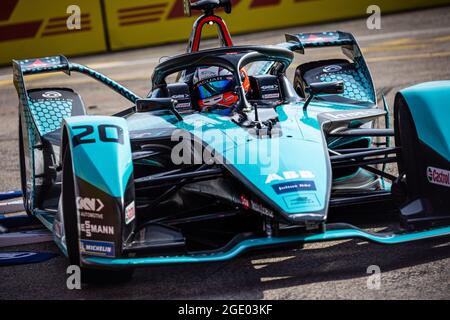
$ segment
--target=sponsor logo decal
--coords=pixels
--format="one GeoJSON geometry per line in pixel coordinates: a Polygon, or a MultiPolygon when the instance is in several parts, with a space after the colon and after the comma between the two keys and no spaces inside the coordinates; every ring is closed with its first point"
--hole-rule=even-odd
{"type": "Polygon", "coordinates": [[[351,118],[365,117],[378,115],[380,113],[367,110],[365,111],[343,112],[339,112],[327,113],[323,114],[327,117],[330,118],[337,120],[343,120],[351,118]]]}
{"type": "Polygon", "coordinates": [[[81,239],[80,242],[80,250],[82,254],[91,255],[110,257],[114,257],[115,255],[115,248],[114,243],[110,242],[101,241],[97,241],[81,239]]]}
{"type": "Polygon", "coordinates": [[[251,206],[252,210],[253,210],[259,213],[267,216],[272,217],[274,216],[273,211],[267,208],[261,204],[252,200],[251,201],[251,206]]]}
{"type": "Polygon", "coordinates": [[[329,65],[331,66],[326,66],[323,70],[323,72],[329,73],[332,72],[337,72],[342,70],[342,67],[338,65],[329,65]]]}
{"type": "Polygon", "coordinates": [[[315,182],[313,181],[309,181],[305,180],[303,181],[294,181],[276,184],[272,186],[274,190],[277,194],[281,194],[300,191],[315,191],[316,189],[315,182]]]}
{"type": "Polygon", "coordinates": [[[190,98],[189,95],[185,94],[179,94],[177,95],[173,95],[172,98],[176,100],[179,99],[188,99],[190,98]]]}
{"type": "Polygon", "coordinates": [[[266,215],[272,217],[274,216],[273,211],[265,207],[265,206],[258,202],[253,200],[249,200],[243,193],[240,197],[240,202],[244,209],[248,210],[250,209],[261,214],[266,215]]]}
{"type": "Polygon", "coordinates": [[[249,209],[250,207],[250,202],[246,196],[241,194],[240,199],[242,205],[245,209],[249,209]]]}
{"type": "Polygon", "coordinates": [[[278,85],[263,85],[265,86],[261,86],[261,90],[278,90],[278,85]]]}
{"type": "Polygon", "coordinates": [[[104,207],[104,205],[100,199],[94,198],[81,197],[77,197],[76,202],[78,211],[79,210],[81,210],[93,212],[100,212],[104,207]]]}
{"type": "Polygon", "coordinates": [[[135,218],[135,204],[133,200],[125,209],[125,224],[128,224],[132,222],[135,218]]]}
{"type": "Polygon", "coordinates": [[[315,175],[310,171],[305,170],[302,170],[298,171],[287,171],[283,172],[280,174],[274,173],[267,176],[265,183],[268,184],[274,181],[281,181],[293,179],[311,179],[315,178],[315,175]]]}
{"type": "Polygon", "coordinates": [[[114,228],[113,226],[109,226],[93,224],[88,220],[87,219],[84,223],[80,224],[80,229],[87,237],[91,237],[93,233],[94,234],[114,235],[114,228]]]}
{"type": "Polygon", "coordinates": [[[309,210],[313,210],[320,209],[320,204],[315,194],[304,194],[300,195],[292,195],[286,196],[283,198],[288,208],[301,210],[304,209],[309,210]]]}
{"type": "Polygon", "coordinates": [[[187,109],[191,108],[191,103],[187,102],[185,103],[177,103],[176,108],[180,110],[183,109],[187,109]]]}
{"type": "Polygon", "coordinates": [[[335,41],[339,39],[339,37],[333,33],[328,33],[331,35],[314,34],[310,34],[307,39],[305,39],[303,40],[307,43],[311,43],[330,42],[335,41]]]}
{"type": "Polygon", "coordinates": [[[34,68],[41,68],[48,67],[49,65],[48,63],[44,62],[39,59],[36,59],[30,66],[34,68]]]}
{"type": "Polygon", "coordinates": [[[279,98],[280,95],[277,93],[274,93],[270,94],[266,94],[261,97],[264,99],[270,99],[279,98]]]}
{"type": "Polygon", "coordinates": [[[450,187],[450,171],[438,168],[432,167],[428,167],[427,170],[427,177],[429,182],[433,184],[439,185],[441,186],[450,187]]]}
{"type": "Polygon", "coordinates": [[[44,93],[43,92],[42,97],[47,98],[58,98],[62,97],[62,94],[58,92],[54,91],[48,91],[44,93]]]}
{"type": "Polygon", "coordinates": [[[80,211],[80,216],[85,218],[96,219],[103,220],[103,214],[92,212],[80,211]]]}

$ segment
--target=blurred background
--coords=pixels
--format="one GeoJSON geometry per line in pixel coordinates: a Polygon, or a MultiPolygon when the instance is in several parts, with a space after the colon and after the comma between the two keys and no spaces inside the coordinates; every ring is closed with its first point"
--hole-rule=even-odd
{"type": "MultiPolygon", "coordinates": [[[[9,64],[11,60],[60,54],[70,56],[158,45],[167,43],[187,40],[195,17],[185,17],[183,13],[183,0],[8,0],[0,0],[0,65],[9,64]],[[73,13],[79,15],[79,28],[68,29],[67,23],[73,13]]],[[[245,33],[314,23],[335,21],[366,16],[369,5],[377,5],[383,14],[448,4],[450,0],[348,0],[344,1],[328,0],[233,0],[233,13],[225,18],[233,34],[245,33]]]]}

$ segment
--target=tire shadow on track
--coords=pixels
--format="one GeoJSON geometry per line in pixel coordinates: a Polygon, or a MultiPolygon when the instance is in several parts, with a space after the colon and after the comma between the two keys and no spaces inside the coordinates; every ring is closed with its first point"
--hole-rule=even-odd
{"type": "MultiPolygon", "coordinates": [[[[406,273],[411,272],[416,274],[421,271],[414,271],[414,267],[450,258],[450,244],[448,239],[430,240],[420,243],[389,246],[374,245],[355,240],[337,243],[329,243],[324,249],[323,244],[309,245],[303,249],[294,249],[279,251],[271,250],[267,252],[255,251],[247,253],[233,261],[203,265],[180,265],[137,269],[131,282],[118,287],[110,286],[87,286],[83,292],[88,296],[108,298],[189,299],[231,298],[238,299],[264,299],[264,292],[289,287],[294,287],[353,279],[360,279],[361,290],[366,289],[367,268],[371,265],[378,265],[383,273],[406,268],[406,273]]],[[[448,278],[444,273],[443,279],[448,278]]],[[[450,270],[441,270],[448,273],[450,270]]]]}
{"type": "MultiPolygon", "coordinates": [[[[68,265],[67,260],[62,256],[40,264],[5,267],[0,268],[0,296],[4,299],[220,299],[260,299],[267,298],[276,299],[341,298],[383,298],[398,297],[397,290],[406,290],[408,296],[433,298],[433,294],[448,295],[450,269],[446,260],[450,258],[450,238],[446,238],[426,240],[421,242],[390,246],[376,245],[357,240],[323,243],[309,244],[303,249],[274,249],[249,252],[231,261],[216,263],[150,267],[137,269],[131,281],[123,284],[107,285],[83,285],[83,290],[68,290],[66,286],[66,269],[68,265]],[[367,291],[367,268],[371,265],[378,265],[382,271],[383,287],[375,294],[367,291]],[[422,282],[416,286],[410,283],[410,279],[418,279],[422,282]],[[428,292],[421,293],[424,284],[428,292]]],[[[34,246],[35,251],[44,250],[58,252],[53,242],[34,246]]]]}

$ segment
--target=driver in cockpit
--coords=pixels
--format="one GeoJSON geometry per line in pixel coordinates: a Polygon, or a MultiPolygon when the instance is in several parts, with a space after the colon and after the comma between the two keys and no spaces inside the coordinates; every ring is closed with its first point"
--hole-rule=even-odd
{"type": "MultiPolygon", "coordinates": [[[[200,111],[205,112],[211,112],[223,115],[232,115],[240,97],[235,91],[235,89],[237,84],[232,73],[228,70],[220,67],[212,66],[210,67],[201,67],[197,68],[193,76],[193,82],[194,96],[197,100],[197,104],[200,111]]],[[[240,72],[244,91],[247,94],[250,88],[250,83],[248,75],[245,69],[243,67],[240,72]]]]}

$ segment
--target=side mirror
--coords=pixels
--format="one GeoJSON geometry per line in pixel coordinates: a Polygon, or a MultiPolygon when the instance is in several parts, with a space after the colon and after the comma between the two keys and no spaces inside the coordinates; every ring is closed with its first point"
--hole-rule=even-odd
{"type": "Polygon", "coordinates": [[[340,94],[344,93],[344,82],[342,81],[336,81],[334,82],[327,82],[311,83],[307,89],[308,93],[309,91],[309,96],[304,105],[304,110],[306,110],[309,104],[316,96],[329,95],[340,94]]]}
{"type": "Polygon", "coordinates": [[[344,82],[342,81],[337,81],[333,82],[327,82],[311,83],[309,87],[309,93],[317,96],[318,95],[339,94],[345,93],[344,92],[344,82]]]}
{"type": "Polygon", "coordinates": [[[171,98],[147,98],[145,99],[140,99],[136,100],[136,112],[146,112],[163,110],[167,110],[174,114],[176,118],[180,121],[184,118],[180,115],[175,108],[177,101],[171,98]]]}

